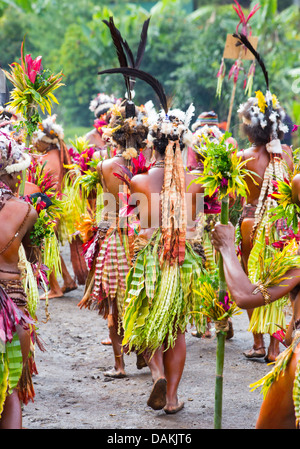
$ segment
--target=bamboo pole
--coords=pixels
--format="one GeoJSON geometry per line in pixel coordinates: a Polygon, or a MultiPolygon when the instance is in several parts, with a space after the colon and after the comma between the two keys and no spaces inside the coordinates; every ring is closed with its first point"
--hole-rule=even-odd
{"type": "MultiPolygon", "coordinates": [[[[25,191],[26,175],[27,170],[23,170],[22,173],[22,180],[19,189],[19,195],[20,197],[24,196],[25,191]]],[[[31,143],[31,136],[27,129],[26,142],[26,147],[29,148],[31,143]]],[[[27,116],[27,120],[29,120],[30,121],[34,111],[34,106],[32,106],[31,108],[30,106],[27,116]]]]}
{"type": "MultiPolygon", "coordinates": [[[[216,370],[215,393],[215,404],[214,427],[216,429],[222,429],[222,414],[223,392],[223,375],[224,361],[225,351],[226,331],[219,328],[216,335],[217,339],[216,360],[216,370]]],[[[226,292],[226,283],[223,264],[223,259],[220,253],[219,264],[219,301],[223,303],[226,292]]],[[[228,195],[222,199],[221,206],[221,215],[220,220],[221,224],[228,224],[229,216],[229,199],[228,195]]]]}
{"type": "Polygon", "coordinates": [[[226,131],[228,132],[230,128],[232,114],[234,102],[236,91],[237,86],[237,82],[234,82],[231,96],[230,105],[227,120],[226,131]]]}

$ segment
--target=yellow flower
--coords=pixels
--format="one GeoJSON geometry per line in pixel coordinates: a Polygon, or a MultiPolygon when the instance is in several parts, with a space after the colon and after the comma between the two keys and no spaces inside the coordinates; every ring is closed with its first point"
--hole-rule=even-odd
{"type": "Polygon", "coordinates": [[[264,113],[267,106],[264,95],[263,94],[261,91],[256,91],[256,97],[258,101],[258,106],[261,112],[264,113]]]}
{"type": "Polygon", "coordinates": [[[273,94],[272,97],[272,103],[274,108],[276,109],[278,106],[278,100],[276,96],[276,95],[273,94]]]}

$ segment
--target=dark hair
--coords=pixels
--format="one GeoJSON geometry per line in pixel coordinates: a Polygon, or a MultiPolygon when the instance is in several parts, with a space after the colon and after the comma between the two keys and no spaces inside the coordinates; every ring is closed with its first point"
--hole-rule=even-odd
{"type": "MultiPolygon", "coordinates": [[[[161,155],[164,155],[165,153],[166,148],[170,140],[174,142],[178,140],[178,135],[169,135],[167,136],[161,132],[159,128],[155,131],[153,129],[150,133],[153,139],[153,146],[156,151],[161,155]]],[[[182,134],[179,139],[179,141],[181,152],[185,148],[185,144],[182,140],[182,134]]],[[[174,116],[169,116],[170,120],[170,121],[174,121],[179,120],[174,116]]],[[[159,123],[163,120],[159,119],[159,123]]]]}
{"type": "MultiPolygon", "coordinates": [[[[148,127],[142,124],[143,123],[138,124],[133,128],[129,122],[125,121],[125,107],[121,109],[121,115],[113,116],[109,123],[112,128],[120,126],[112,135],[113,140],[119,145],[123,148],[126,148],[126,143],[130,138],[134,138],[136,149],[145,148],[147,143],[146,141],[148,133],[148,127]]],[[[138,112],[136,108],[136,116],[138,112]]]]}
{"type": "MultiPolygon", "coordinates": [[[[246,123],[242,123],[242,132],[253,142],[257,145],[265,145],[272,140],[273,127],[273,123],[270,119],[270,114],[267,109],[265,115],[266,126],[262,128],[258,120],[257,124],[250,125],[246,123]]],[[[258,113],[253,113],[253,108],[255,105],[255,98],[250,98],[243,106],[243,107],[239,114],[240,118],[250,122],[253,116],[258,118],[258,113]]],[[[280,107],[275,111],[278,112],[279,117],[277,117],[277,125],[276,129],[277,137],[281,141],[284,137],[284,132],[279,129],[279,125],[285,115],[284,109],[280,107]]]]}

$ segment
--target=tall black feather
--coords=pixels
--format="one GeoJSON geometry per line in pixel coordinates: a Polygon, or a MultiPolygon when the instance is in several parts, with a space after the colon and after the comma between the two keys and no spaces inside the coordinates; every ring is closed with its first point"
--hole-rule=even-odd
{"type": "MultiPolygon", "coordinates": [[[[103,20],[103,24],[104,23],[108,26],[116,51],[120,66],[121,67],[128,67],[128,64],[126,55],[124,51],[123,44],[123,40],[121,35],[119,31],[116,27],[113,20],[113,17],[109,17],[109,22],[105,20],[103,20]]],[[[127,94],[130,95],[130,84],[129,77],[125,75],[124,77],[127,94]]]]}
{"type": "Polygon", "coordinates": [[[117,73],[134,77],[134,78],[138,78],[144,81],[151,86],[157,95],[160,101],[162,107],[167,114],[168,108],[166,95],[164,91],[163,87],[159,81],[151,75],[146,72],[134,68],[130,68],[120,67],[122,68],[109,69],[98,72],[99,75],[106,74],[110,74],[117,73]]]}
{"type": "Polygon", "coordinates": [[[145,50],[147,40],[147,36],[150,19],[149,17],[144,23],[142,29],[140,41],[137,53],[137,55],[135,63],[134,68],[139,69],[145,50]]]}
{"type": "MultiPolygon", "coordinates": [[[[120,65],[120,67],[124,67],[139,68],[144,54],[147,40],[147,36],[150,18],[145,21],[142,28],[141,36],[138,48],[136,59],[134,58],[133,53],[128,43],[122,36],[119,30],[116,28],[112,17],[110,17],[109,23],[105,20],[102,21],[108,26],[110,30],[116,47],[120,65]],[[122,47],[122,52],[119,48],[120,44],[122,47]],[[121,55],[121,60],[119,56],[119,55],[121,55]],[[126,65],[124,62],[125,59],[126,65]]],[[[132,77],[126,79],[129,84],[129,88],[131,91],[134,89],[135,79],[132,77]]],[[[130,94],[127,87],[127,91],[130,99],[130,94]]]]}
{"type": "Polygon", "coordinates": [[[264,75],[266,83],[267,90],[269,90],[269,81],[268,72],[262,59],[260,55],[253,47],[245,35],[240,33],[241,34],[233,34],[233,37],[237,38],[240,42],[236,44],[239,45],[245,45],[246,48],[253,54],[260,66],[264,75]]]}

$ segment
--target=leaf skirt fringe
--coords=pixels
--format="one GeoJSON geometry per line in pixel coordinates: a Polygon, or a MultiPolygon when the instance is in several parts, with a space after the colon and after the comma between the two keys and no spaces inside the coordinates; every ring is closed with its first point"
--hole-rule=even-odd
{"type": "Polygon", "coordinates": [[[21,325],[31,333],[31,338],[34,338],[35,329],[34,328],[34,322],[27,312],[22,312],[15,304],[12,298],[10,298],[4,289],[0,286],[0,419],[7,395],[11,394],[14,389],[17,389],[20,400],[26,405],[30,399],[32,402],[35,395],[31,376],[33,372],[37,374],[37,372],[32,351],[30,353],[25,363],[23,363],[21,345],[16,329],[16,325],[21,325]]]}
{"type": "Polygon", "coordinates": [[[286,328],[286,320],[284,310],[284,306],[287,304],[288,300],[287,298],[283,298],[264,306],[255,308],[252,314],[249,324],[248,331],[253,333],[262,334],[267,334],[272,335],[276,332],[281,328],[286,328]]]}
{"type": "Polygon", "coordinates": [[[15,333],[11,342],[7,342],[5,346],[0,354],[0,419],[2,414],[4,405],[7,395],[12,393],[13,390],[17,387],[22,374],[22,355],[20,342],[17,333],[15,333]]]}
{"type": "Polygon", "coordinates": [[[182,264],[161,259],[160,244],[161,233],[159,229],[147,244],[137,254],[136,260],[127,277],[127,284],[125,297],[123,323],[124,331],[123,344],[129,352],[133,350],[140,353],[146,350],[152,354],[166,342],[166,349],[174,346],[178,331],[184,332],[188,323],[195,324],[196,319],[201,322],[201,314],[193,312],[200,310],[199,296],[195,292],[199,286],[199,281],[203,268],[202,258],[192,248],[191,244],[186,241],[185,258],[182,264]]]}
{"type": "Polygon", "coordinates": [[[97,309],[104,320],[108,317],[111,302],[115,302],[118,312],[119,330],[122,325],[122,318],[124,298],[126,287],[126,277],[129,271],[130,267],[129,245],[128,236],[118,228],[112,226],[107,232],[99,247],[99,251],[95,255],[93,263],[86,282],[86,287],[84,296],[78,305],[81,308],[97,309]]]}

